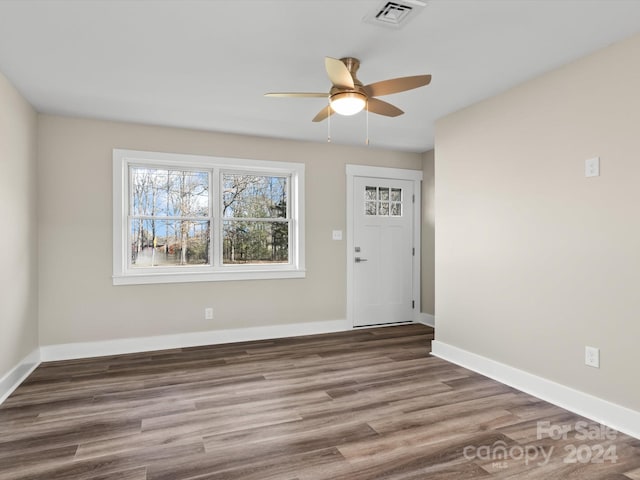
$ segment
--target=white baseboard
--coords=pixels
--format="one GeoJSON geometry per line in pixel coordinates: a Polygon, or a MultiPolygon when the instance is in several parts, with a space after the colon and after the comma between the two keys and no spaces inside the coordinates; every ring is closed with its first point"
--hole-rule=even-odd
{"type": "Polygon", "coordinates": [[[40,346],[40,354],[42,361],[54,361],[104,356],[187,347],[269,339],[337,332],[351,330],[352,327],[347,320],[325,321],[232,329],[227,329],[158,336],[120,339],[101,341],[73,343],[40,346]]]}
{"type": "Polygon", "coordinates": [[[419,313],[416,322],[419,323],[435,328],[435,316],[431,314],[425,313],[419,313]]]}
{"type": "Polygon", "coordinates": [[[0,379],[0,406],[13,392],[33,371],[40,363],[40,354],[39,349],[35,349],[32,353],[27,356],[12,369],[0,379]]]}
{"type": "Polygon", "coordinates": [[[439,341],[432,341],[432,354],[443,359],[469,369],[553,404],[634,437],[640,439],[640,412],[612,403],[608,401],[518,369],[439,341]]]}

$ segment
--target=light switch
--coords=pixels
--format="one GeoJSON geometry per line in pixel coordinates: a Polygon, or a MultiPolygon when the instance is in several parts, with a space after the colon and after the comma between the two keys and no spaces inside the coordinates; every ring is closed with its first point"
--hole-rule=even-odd
{"type": "Polygon", "coordinates": [[[600,175],[600,161],[599,157],[596,157],[585,160],[585,177],[594,177],[600,175]]]}
{"type": "Polygon", "coordinates": [[[342,231],[340,230],[333,230],[332,233],[332,239],[335,240],[342,240],[342,231]]]}

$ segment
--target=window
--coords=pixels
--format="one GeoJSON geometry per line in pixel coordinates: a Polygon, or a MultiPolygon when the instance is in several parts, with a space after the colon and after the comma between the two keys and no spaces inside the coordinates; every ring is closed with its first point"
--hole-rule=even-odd
{"type": "Polygon", "coordinates": [[[304,277],[304,164],[274,162],[122,150],[113,151],[114,193],[113,284],[133,284],[304,277]]]}
{"type": "Polygon", "coordinates": [[[206,171],[179,170],[138,165],[129,165],[129,191],[127,195],[131,200],[129,206],[128,225],[129,237],[127,243],[131,248],[130,269],[174,265],[210,265],[210,235],[212,219],[209,195],[210,173],[206,171]]]}
{"type": "Polygon", "coordinates": [[[370,186],[365,186],[365,214],[371,216],[402,216],[402,205],[403,197],[401,188],[394,188],[370,186]]]}
{"type": "Polygon", "coordinates": [[[223,206],[222,210],[223,224],[223,264],[264,263],[288,263],[289,249],[290,216],[288,210],[288,176],[251,175],[244,173],[223,173],[223,206]]]}

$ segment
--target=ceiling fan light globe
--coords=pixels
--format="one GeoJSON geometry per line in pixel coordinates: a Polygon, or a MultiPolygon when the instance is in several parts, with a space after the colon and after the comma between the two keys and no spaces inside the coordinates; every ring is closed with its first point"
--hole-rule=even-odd
{"type": "Polygon", "coordinates": [[[366,104],[366,96],[358,92],[340,92],[330,96],[330,104],[332,109],[338,114],[346,116],[354,115],[363,110],[366,104]]]}

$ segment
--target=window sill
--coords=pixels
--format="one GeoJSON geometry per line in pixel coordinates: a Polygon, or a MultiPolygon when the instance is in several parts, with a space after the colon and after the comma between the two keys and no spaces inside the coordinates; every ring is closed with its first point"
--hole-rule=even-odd
{"type": "Polygon", "coordinates": [[[305,270],[258,271],[257,271],[245,270],[241,271],[209,272],[196,273],[192,272],[178,273],[131,274],[125,275],[115,275],[112,277],[113,281],[113,285],[134,285],[176,283],[211,282],[222,281],[257,280],[291,279],[296,278],[305,278],[306,274],[305,270]]]}

